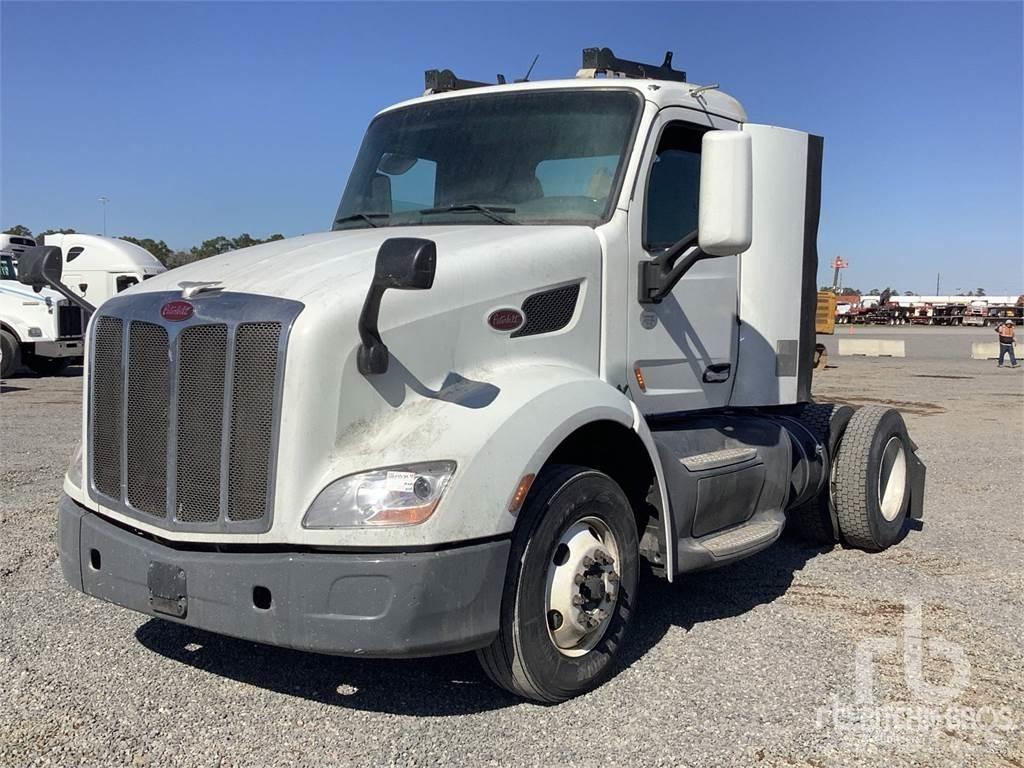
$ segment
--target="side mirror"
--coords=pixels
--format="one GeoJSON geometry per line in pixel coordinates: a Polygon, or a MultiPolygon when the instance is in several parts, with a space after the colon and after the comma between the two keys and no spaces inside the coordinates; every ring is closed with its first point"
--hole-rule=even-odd
{"type": "Polygon", "coordinates": [[[26,249],[19,258],[17,275],[19,281],[32,287],[37,294],[43,287],[47,287],[60,282],[62,275],[63,258],[61,249],[56,246],[47,246],[43,245],[26,249]]]}
{"type": "Polygon", "coordinates": [[[726,256],[741,253],[750,247],[752,239],[752,144],[750,135],[739,131],[721,130],[705,132],[702,141],[699,206],[698,237],[700,249],[709,256],[726,256]]]}
{"type": "Polygon", "coordinates": [[[410,290],[424,290],[432,287],[436,268],[436,245],[433,241],[419,238],[390,238],[382,243],[377,255],[373,283],[381,287],[410,290]]]}
{"type": "Polygon", "coordinates": [[[95,307],[76,294],[61,282],[63,262],[63,256],[60,246],[43,246],[30,247],[19,256],[18,272],[18,280],[24,284],[31,286],[36,293],[40,292],[45,287],[49,287],[59,292],[73,304],[77,305],[88,314],[93,314],[95,307]]]}
{"type": "Polygon", "coordinates": [[[382,243],[377,255],[374,275],[358,320],[358,331],[362,342],[357,354],[357,366],[361,374],[366,375],[387,373],[389,364],[389,350],[380,337],[378,326],[380,306],[384,292],[390,288],[404,290],[425,290],[432,287],[436,269],[436,245],[433,241],[419,238],[389,238],[382,243]]]}

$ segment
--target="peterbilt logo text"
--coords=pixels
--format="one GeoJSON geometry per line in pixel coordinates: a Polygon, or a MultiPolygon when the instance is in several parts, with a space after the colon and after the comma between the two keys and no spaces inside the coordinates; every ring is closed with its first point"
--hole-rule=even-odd
{"type": "Polygon", "coordinates": [[[523,323],[524,319],[522,313],[515,309],[511,308],[505,308],[493,311],[488,318],[488,323],[493,329],[504,332],[517,330],[523,323]]]}
{"type": "Polygon", "coordinates": [[[194,307],[191,303],[183,300],[175,300],[166,303],[161,307],[160,312],[161,317],[165,320],[173,322],[187,320],[193,315],[194,307]]]}

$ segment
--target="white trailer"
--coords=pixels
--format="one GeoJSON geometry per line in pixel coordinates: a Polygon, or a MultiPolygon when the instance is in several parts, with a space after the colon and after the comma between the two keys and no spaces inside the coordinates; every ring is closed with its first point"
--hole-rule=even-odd
{"type": "MultiPolygon", "coordinates": [[[[494,682],[526,698],[557,702],[592,688],[610,675],[636,609],[641,558],[665,579],[730,563],[770,546],[788,525],[815,542],[881,550],[900,540],[908,517],[921,517],[925,471],[898,411],[811,402],[822,138],[799,131],[752,123],[738,102],[715,88],[695,86],[678,70],[617,59],[608,49],[588,49],[577,79],[488,86],[430,70],[425,96],[385,109],[369,125],[330,231],[262,245],[187,265],[106,301],[89,325],[82,450],[67,475],[59,508],[59,554],[67,582],[90,595],[178,623],[266,643],[356,656],[415,656],[474,650],[494,682]]],[[[44,248],[21,277],[36,286],[57,280],[61,252],[44,248]]]]}

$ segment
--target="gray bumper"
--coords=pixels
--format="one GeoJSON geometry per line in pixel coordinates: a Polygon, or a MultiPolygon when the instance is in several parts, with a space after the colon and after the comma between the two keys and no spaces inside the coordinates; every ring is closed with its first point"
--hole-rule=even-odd
{"type": "MultiPolygon", "coordinates": [[[[458,652],[488,645],[497,632],[510,541],[504,540],[427,553],[220,552],[173,548],[132,533],[87,510],[64,495],[59,504],[59,547],[63,575],[71,585],[90,595],[151,615],[218,633],[269,644],[332,654],[376,656],[419,656],[458,652]],[[153,562],[158,572],[182,574],[184,616],[180,618],[153,609],[153,562]]],[[[157,604],[168,610],[159,595],[164,586],[157,586],[157,604]]]]}

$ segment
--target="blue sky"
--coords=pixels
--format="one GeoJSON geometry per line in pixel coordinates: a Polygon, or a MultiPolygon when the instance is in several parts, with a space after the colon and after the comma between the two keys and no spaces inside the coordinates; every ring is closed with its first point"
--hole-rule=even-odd
{"type": "Polygon", "coordinates": [[[572,75],[586,46],[610,46],[622,57],[658,61],[667,48],[695,83],[716,82],[743,102],[752,121],[795,127],[826,136],[819,283],[831,281],[826,261],[839,252],[850,261],[845,283],[865,290],[890,284],[902,291],[932,292],[939,271],[944,293],[983,287],[990,293],[1024,293],[1024,153],[1022,149],[1022,3],[656,3],[477,4],[75,3],[0,3],[0,226],[22,223],[36,231],[55,226],[97,232],[101,227],[100,195],[108,195],[108,232],[161,239],[181,249],[218,234],[293,235],[327,228],[367,121],[379,108],[422,92],[424,69],[448,67],[473,80],[521,76],[535,53],[541,54],[533,79],[572,75]]]}

